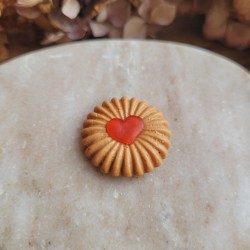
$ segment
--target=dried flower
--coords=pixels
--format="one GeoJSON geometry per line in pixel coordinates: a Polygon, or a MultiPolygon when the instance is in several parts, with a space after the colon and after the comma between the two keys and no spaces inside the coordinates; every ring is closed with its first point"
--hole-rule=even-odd
{"type": "Polygon", "coordinates": [[[244,22],[250,22],[250,1],[248,0],[234,0],[233,3],[233,7],[235,10],[237,14],[238,19],[244,22]]]}
{"type": "Polygon", "coordinates": [[[49,18],[53,26],[58,29],[66,33],[69,38],[73,40],[77,40],[83,38],[85,38],[84,37],[88,30],[88,28],[86,24],[84,24],[80,18],[71,19],[65,16],[60,10],[56,9],[49,14],[49,18]]]}
{"type": "Polygon", "coordinates": [[[47,34],[46,34],[45,38],[41,41],[41,45],[47,45],[58,42],[59,41],[66,36],[65,35],[63,32],[59,31],[54,31],[56,32],[51,32],[47,34]]]}
{"type": "Polygon", "coordinates": [[[76,18],[80,11],[80,5],[78,1],[76,0],[63,0],[62,6],[61,10],[64,15],[71,19],[72,19],[76,18]]]}
{"type": "Polygon", "coordinates": [[[90,26],[94,36],[98,37],[100,36],[109,35],[109,37],[113,37],[113,30],[119,30],[120,37],[129,38],[145,38],[150,35],[150,28],[152,24],[161,27],[169,25],[174,20],[176,12],[176,6],[168,3],[163,0],[153,0],[133,1],[132,5],[137,7],[137,10],[132,10],[131,2],[124,0],[118,0],[105,5],[100,12],[95,21],[91,22],[90,26]]]}
{"type": "Polygon", "coordinates": [[[39,4],[44,2],[44,0],[17,0],[16,6],[25,7],[33,7],[39,4]]]}
{"type": "MultiPolygon", "coordinates": [[[[235,20],[235,17],[232,18],[230,15],[231,11],[229,3],[227,0],[219,0],[213,4],[206,14],[206,20],[203,29],[204,34],[206,38],[213,40],[219,40],[226,43],[228,46],[237,48],[238,49],[243,49],[249,47],[250,43],[250,26],[244,23],[235,20]]],[[[244,19],[246,21],[248,17],[247,15],[243,15],[242,13],[245,13],[243,7],[250,8],[250,4],[249,0],[246,4],[245,0],[234,1],[234,6],[238,6],[236,12],[241,13],[240,19],[244,19]]],[[[248,12],[249,16],[250,18],[250,12],[248,12]]]]}
{"type": "Polygon", "coordinates": [[[6,47],[7,39],[8,35],[14,32],[20,32],[27,27],[35,34],[39,34],[36,40],[40,39],[41,45],[48,45],[52,43],[58,43],[87,38],[91,34],[95,37],[126,38],[144,38],[151,37],[155,38],[157,33],[164,27],[171,25],[177,14],[182,15],[193,15],[202,13],[205,17],[205,22],[203,28],[203,33],[206,38],[212,40],[218,40],[231,47],[239,49],[243,49],[250,46],[250,0],[185,0],[0,0],[0,23],[2,26],[0,30],[0,56],[2,61],[8,54],[6,47]]]}
{"type": "Polygon", "coordinates": [[[35,19],[40,16],[41,13],[37,7],[26,7],[16,6],[16,10],[19,15],[29,19],[35,19]]]}

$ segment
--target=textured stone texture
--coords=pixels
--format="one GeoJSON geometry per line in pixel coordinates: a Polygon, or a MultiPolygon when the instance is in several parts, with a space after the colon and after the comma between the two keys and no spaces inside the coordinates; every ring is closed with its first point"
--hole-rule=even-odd
{"type": "Polygon", "coordinates": [[[57,47],[24,56],[0,66],[0,245],[0,249],[170,249],[178,250],[191,249],[250,249],[250,154],[250,144],[249,140],[250,128],[250,78],[248,73],[233,63],[209,53],[189,47],[170,43],[127,41],[104,41],[102,42],[86,42],[57,47]],[[102,175],[91,166],[88,160],[84,157],[80,147],[80,131],[87,114],[98,104],[115,96],[119,98],[125,95],[144,100],[158,108],[170,123],[172,146],[167,159],[160,168],[139,178],[114,178],[102,175]]]}

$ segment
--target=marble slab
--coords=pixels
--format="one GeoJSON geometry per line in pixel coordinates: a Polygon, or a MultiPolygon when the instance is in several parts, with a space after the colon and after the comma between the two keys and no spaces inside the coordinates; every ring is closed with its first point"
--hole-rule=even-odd
{"type": "Polygon", "coordinates": [[[189,249],[250,250],[250,74],[232,62],[202,50],[178,44],[146,41],[110,41],[81,42],[69,45],[56,47],[25,55],[0,66],[0,250],[33,249],[149,249],[191,250],[189,249]],[[82,123],[88,113],[104,100],[125,95],[144,100],[158,108],[170,122],[172,146],[169,155],[160,168],[139,178],[114,178],[101,174],[93,168],[83,154],[79,144],[82,123]]]}

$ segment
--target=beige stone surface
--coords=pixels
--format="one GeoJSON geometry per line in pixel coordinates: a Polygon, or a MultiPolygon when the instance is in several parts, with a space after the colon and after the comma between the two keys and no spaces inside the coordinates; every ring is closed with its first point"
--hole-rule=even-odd
{"type": "Polygon", "coordinates": [[[194,48],[171,43],[128,41],[110,41],[83,42],[40,51],[18,58],[0,66],[0,249],[169,249],[174,250],[199,249],[250,249],[250,115],[250,77],[248,73],[235,64],[217,56],[194,48]],[[124,96],[139,98],[155,106],[163,113],[170,123],[172,145],[169,155],[160,168],[139,178],[114,178],[103,175],[94,169],[83,155],[79,145],[82,122],[95,106],[104,100],[124,96]]]}

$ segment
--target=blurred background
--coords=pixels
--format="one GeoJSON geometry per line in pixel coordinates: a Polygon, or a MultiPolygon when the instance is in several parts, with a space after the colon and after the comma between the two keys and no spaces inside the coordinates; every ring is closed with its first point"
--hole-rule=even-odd
{"type": "Polygon", "coordinates": [[[4,62],[9,59],[25,53],[46,47],[64,43],[73,43],[74,41],[107,38],[114,39],[118,38],[127,39],[154,39],[166,41],[174,41],[193,45],[210,50],[229,58],[240,64],[250,71],[250,0],[0,0],[0,62],[4,62]]]}

